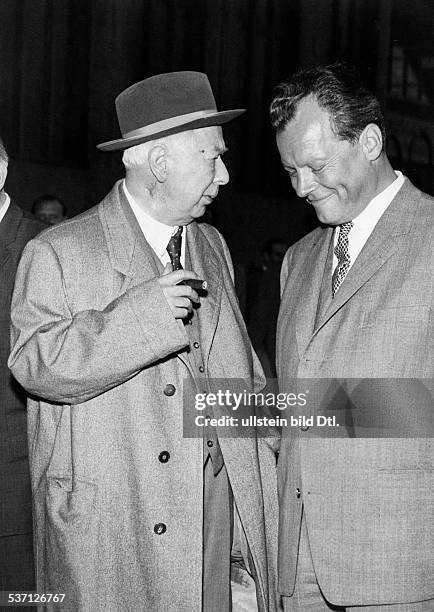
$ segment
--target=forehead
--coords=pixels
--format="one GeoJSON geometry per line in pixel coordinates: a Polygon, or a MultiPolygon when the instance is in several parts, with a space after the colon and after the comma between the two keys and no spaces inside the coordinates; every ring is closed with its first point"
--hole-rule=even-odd
{"type": "Polygon", "coordinates": [[[320,107],[316,101],[312,98],[307,98],[299,103],[295,117],[287,124],[283,130],[277,133],[276,138],[277,145],[281,154],[285,154],[290,156],[313,155],[325,152],[331,149],[335,149],[342,142],[333,132],[330,120],[330,116],[328,112],[320,107]]]}
{"type": "Polygon", "coordinates": [[[211,126],[192,130],[195,142],[201,151],[202,149],[207,153],[215,153],[222,154],[226,149],[221,126],[211,126]]]}

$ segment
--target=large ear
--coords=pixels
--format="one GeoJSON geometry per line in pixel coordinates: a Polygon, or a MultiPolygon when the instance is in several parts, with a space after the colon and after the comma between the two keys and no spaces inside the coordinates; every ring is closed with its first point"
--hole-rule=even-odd
{"type": "Polygon", "coordinates": [[[364,154],[367,160],[374,161],[381,155],[383,148],[383,138],[381,130],[376,124],[370,122],[364,129],[359,138],[360,143],[364,154]]]}
{"type": "Polygon", "coordinates": [[[166,148],[164,144],[158,143],[151,147],[148,153],[148,159],[150,170],[159,183],[165,182],[167,175],[167,153],[166,148]]]}

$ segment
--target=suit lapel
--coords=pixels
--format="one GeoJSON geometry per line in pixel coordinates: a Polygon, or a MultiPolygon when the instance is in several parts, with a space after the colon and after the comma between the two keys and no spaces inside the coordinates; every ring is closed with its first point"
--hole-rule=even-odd
{"type": "Polygon", "coordinates": [[[11,201],[10,201],[8,209],[5,214],[5,215],[0,224],[0,266],[5,270],[5,266],[13,251],[13,245],[16,240],[19,226],[23,216],[22,210],[11,201]]]}
{"type": "Polygon", "coordinates": [[[201,303],[198,314],[199,324],[199,330],[202,346],[204,356],[208,355],[216,327],[220,311],[221,297],[223,287],[222,276],[221,263],[219,259],[216,255],[213,247],[205,235],[199,224],[193,223],[187,226],[187,245],[192,266],[192,270],[198,274],[199,278],[208,282],[207,295],[201,298],[201,303]]]}
{"type": "Polygon", "coordinates": [[[315,333],[367,282],[401,246],[410,230],[421,193],[406,180],[400,191],[381,217],[338,291],[319,321],[315,333]]]}
{"type": "Polygon", "coordinates": [[[317,312],[323,278],[328,256],[330,244],[333,234],[333,228],[327,228],[320,233],[316,242],[312,244],[309,254],[304,262],[303,267],[299,272],[298,284],[289,288],[290,292],[297,292],[299,297],[297,302],[296,327],[297,342],[301,353],[307,345],[314,331],[317,312]]]}

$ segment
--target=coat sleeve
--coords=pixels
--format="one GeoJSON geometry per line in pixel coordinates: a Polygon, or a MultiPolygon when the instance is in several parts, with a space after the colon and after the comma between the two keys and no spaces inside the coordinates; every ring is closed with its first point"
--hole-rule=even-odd
{"type": "Polygon", "coordinates": [[[56,402],[66,404],[80,404],[128,380],[141,370],[182,349],[188,344],[188,338],[182,326],[175,319],[156,279],[152,279],[131,288],[100,310],[94,309],[72,312],[68,299],[63,271],[56,253],[51,244],[36,238],[26,246],[17,273],[11,309],[11,352],[8,364],[14,376],[29,393],[56,402]]]}

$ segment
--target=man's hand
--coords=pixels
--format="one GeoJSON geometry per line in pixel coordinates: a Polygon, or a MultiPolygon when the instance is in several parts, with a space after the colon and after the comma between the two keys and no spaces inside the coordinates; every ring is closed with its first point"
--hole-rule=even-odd
{"type": "Polygon", "coordinates": [[[173,314],[176,319],[181,319],[185,318],[192,312],[193,306],[193,302],[198,303],[200,302],[197,292],[187,285],[178,285],[179,282],[189,279],[198,279],[197,275],[194,271],[182,270],[173,271],[170,262],[165,268],[162,276],[156,280],[162,288],[164,294],[173,314]]]}

